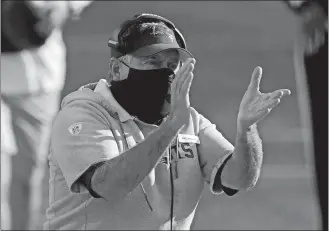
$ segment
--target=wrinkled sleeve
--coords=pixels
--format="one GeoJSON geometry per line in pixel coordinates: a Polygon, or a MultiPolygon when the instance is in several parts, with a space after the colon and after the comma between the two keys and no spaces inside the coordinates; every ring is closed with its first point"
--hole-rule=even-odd
{"type": "Polygon", "coordinates": [[[236,193],[234,189],[229,189],[222,185],[221,179],[221,175],[223,168],[229,159],[232,155],[234,150],[234,146],[216,129],[216,125],[212,123],[202,115],[198,113],[199,121],[199,134],[198,134],[200,141],[198,148],[201,169],[206,181],[209,185],[210,189],[213,194],[220,194],[224,191],[228,195],[233,195],[236,193]]]}
{"type": "Polygon", "coordinates": [[[55,121],[53,127],[51,139],[51,154],[56,161],[57,161],[66,181],[68,186],[73,193],[78,193],[86,189],[82,185],[78,183],[78,180],[88,169],[96,164],[109,160],[118,155],[118,148],[112,132],[109,126],[103,118],[89,110],[82,108],[78,108],[76,109],[68,109],[60,112],[55,121]]]}

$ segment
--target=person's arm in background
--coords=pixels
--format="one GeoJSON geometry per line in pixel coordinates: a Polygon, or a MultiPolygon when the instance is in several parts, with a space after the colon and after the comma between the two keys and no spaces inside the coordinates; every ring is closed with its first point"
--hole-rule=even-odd
{"type": "Polygon", "coordinates": [[[41,91],[49,91],[60,90],[64,84],[66,68],[66,47],[63,39],[62,32],[66,22],[80,14],[85,8],[91,4],[91,1],[1,1],[1,61],[2,65],[1,70],[1,93],[7,95],[26,94],[37,93],[41,91]]]}
{"type": "Polygon", "coordinates": [[[75,19],[73,20],[79,19],[79,17],[83,10],[90,5],[93,1],[27,1],[27,3],[32,10],[34,10],[34,13],[40,17],[40,18],[47,17],[49,18],[50,22],[53,27],[62,27],[68,19],[75,19]]]}
{"type": "Polygon", "coordinates": [[[317,52],[323,45],[325,43],[326,35],[328,32],[328,0],[321,0],[305,1],[307,0],[295,1],[286,0],[282,2],[284,2],[293,13],[297,16],[298,32],[297,36],[299,49],[303,49],[303,53],[306,55],[311,55],[317,52]]]}
{"type": "Polygon", "coordinates": [[[90,5],[93,1],[94,0],[90,0],[88,1],[68,1],[69,9],[70,7],[71,15],[72,19],[76,20],[79,19],[81,14],[84,9],[90,5]]]}
{"type": "Polygon", "coordinates": [[[92,1],[1,1],[1,17],[2,23],[1,31],[2,41],[1,52],[6,53],[18,52],[23,50],[37,48],[43,45],[47,40],[54,30],[60,31],[69,18],[76,18],[92,1]]]}
{"type": "Polygon", "coordinates": [[[327,16],[328,14],[328,1],[326,0],[311,0],[313,1],[305,0],[283,0],[283,1],[294,13],[299,14],[300,14],[308,8],[316,5],[318,7],[322,8],[322,12],[323,10],[327,16]]]}

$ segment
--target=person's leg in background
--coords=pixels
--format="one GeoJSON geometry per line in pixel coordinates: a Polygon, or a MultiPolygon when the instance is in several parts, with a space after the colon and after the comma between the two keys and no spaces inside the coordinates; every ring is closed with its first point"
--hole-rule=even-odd
{"type": "Polygon", "coordinates": [[[9,190],[11,179],[11,155],[13,155],[17,152],[17,148],[13,131],[12,126],[12,122],[11,111],[7,104],[6,105],[2,99],[1,102],[1,230],[9,230],[11,222],[9,200],[10,191],[9,190]]]}
{"type": "Polygon", "coordinates": [[[11,168],[10,155],[5,154],[1,153],[1,230],[9,230],[10,228],[11,220],[10,213],[9,198],[9,194],[10,196],[9,190],[11,178],[11,168]]]}
{"type": "Polygon", "coordinates": [[[309,95],[311,103],[310,110],[311,108],[311,116],[313,132],[313,141],[315,173],[317,184],[317,190],[322,218],[322,227],[324,230],[328,230],[328,207],[327,201],[328,191],[327,184],[323,183],[328,181],[327,177],[328,175],[328,148],[324,149],[324,145],[327,148],[328,138],[326,135],[328,131],[328,109],[325,107],[328,106],[328,37],[328,33],[326,33],[324,45],[320,48],[318,52],[310,56],[305,56],[304,60],[305,66],[307,84],[309,89],[309,95]]]}
{"type": "Polygon", "coordinates": [[[12,129],[14,133],[17,148],[17,152],[8,159],[10,168],[9,195],[8,202],[10,213],[10,228],[13,230],[18,230],[35,229],[41,205],[42,197],[42,181],[47,161],[49,136],[53,119],[58,109],[60,97],[60,92],[52,93],[34,95],[8,96],[2,96],[2,100],[8,105],[11,111],[12,125],[12,129]]]}

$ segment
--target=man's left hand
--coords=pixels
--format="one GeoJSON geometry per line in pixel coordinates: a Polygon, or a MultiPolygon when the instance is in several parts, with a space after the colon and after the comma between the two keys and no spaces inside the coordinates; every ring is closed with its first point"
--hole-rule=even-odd
{"type": "Polygon", "coordinates": [[[262,67],[256,67],[253,72],[249,86],[247,90],[244,95],[239,108],[238,119],[237,118],[238,126],[238,131],[243,131],[247,129],[252,125],[256,123],[266,116],[273,108],[279,104],[282,97],[290,95],[291,91],[288,89],[282,89],[274,91],[270,93],[261,93],[259,89],[260,83],[262,76],[262,67]]]}

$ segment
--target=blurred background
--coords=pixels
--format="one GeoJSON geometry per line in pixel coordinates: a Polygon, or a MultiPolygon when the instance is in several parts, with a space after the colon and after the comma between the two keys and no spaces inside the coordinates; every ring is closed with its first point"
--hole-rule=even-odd
{"type": "MultiPolygon", "coordinates": [[[[193,229],[219,229],[228,230],[247,229],[285,230],[289,229],[302,230],[316,229],[318,220],[316,201],[311,170],[307,161],[308,153],[304,153],[303,134],[305,130],[301,124],[296,91],[293,62],[293,42],[295,34],[295,17],[282,3],[273,1],[225,1],[192,1],[188,2],[172,1],[138,1],[134,2],[126,1],[94,2],[83,14],[79,21],[69,22],[65,27],[64,36],[68,51],[68,69],[66,82],[62,96],[66,95],[84,84],[97,81],[107,75],[109,52],[107,40],[111,32],[125,19],[137,13],[145,12],[159,14],[172,20],[185,36],[189,49],[197,59],[194,81],[191,92],[191,101],[194,107],[216,124],[221,132],[234,144],[237,113],[240,101],[248,85],[253,69],[258,65],[263,68],[263,77],[261,88],[263,92],[271,91],[280,88],[290,88],[293,94],[288,97],[267,117],[258,125],[263,140],[264,156],[264,165],[260,180],[253,190],[239,194],[233,197],[212,195],[206,186],[196,214],[193,229]]],[[[43,219],[48,202],[48,171],[44,183],[44,209],[42,213],[43,219]]]]}

